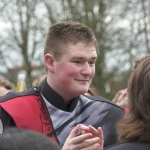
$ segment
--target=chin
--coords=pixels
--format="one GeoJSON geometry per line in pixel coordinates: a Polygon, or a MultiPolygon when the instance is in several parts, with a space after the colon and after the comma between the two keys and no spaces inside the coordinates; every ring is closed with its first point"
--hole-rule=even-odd
{"type": "Polygon", "coordinates": [[[83,89],[79,91],[78,90],[78,95],[83,94],[87,92],[87,90],[83,90],[83,89]]]}

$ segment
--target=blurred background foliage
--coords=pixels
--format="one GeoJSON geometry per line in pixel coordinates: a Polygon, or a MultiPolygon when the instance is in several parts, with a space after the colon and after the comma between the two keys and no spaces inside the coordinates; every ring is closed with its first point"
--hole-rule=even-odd
{"type": "Polygon", "coordinates": [[[150,52],[150,0],[75,0],[24,0],[0,0],[0,67],[1,65],[0,74],[15,84],[17,83],[17,76],[20,71],[26,74],[26,85],[30,86],[34,79],[41,74],[45,73],[43,61],[43,53],[45,37],[49,27],[51,24],[62,21],[77,21],[85,24],[94,30],[97,40],[97,50],[98,58],[96,64],[96,74],[93,80],[92,84],[98,91],[100,95],[110,99],[112,99],[118,90],[126,88],[129,76],[134,64],[134,60],[150,52]]]}

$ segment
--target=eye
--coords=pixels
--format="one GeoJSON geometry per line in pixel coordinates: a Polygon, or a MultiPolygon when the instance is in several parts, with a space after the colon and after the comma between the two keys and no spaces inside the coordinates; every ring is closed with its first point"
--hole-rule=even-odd
{"type": "Polygon", "coordinates": [[[95,63],[95,61],[93,61],[89,62],[90,65],[94,65],[95,63]]]}
{"type": "Polygon", "coordinates": [[[79,64],[82,62],[80,61],[74,61],[74,63],[79,64]]]}

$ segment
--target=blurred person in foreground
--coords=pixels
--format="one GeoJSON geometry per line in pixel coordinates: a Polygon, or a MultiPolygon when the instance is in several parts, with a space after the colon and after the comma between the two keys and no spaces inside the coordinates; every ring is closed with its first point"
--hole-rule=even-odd
{"type": "Polygon", "coordinates": [[[5,95],[9,92],[12,91],[12,85],[7,79],[0,77],[0,96],[4,96],[5,95]]]}
{"type": "Polygon", "coordinates": [[[117,142],[117,138],[114,126],[117,121],[123,116],[124,110],[118,106],[114,105],[107,99],[97,96],[90,97],[82,95],[89,90],[88,89],[95,74],[95,63],[97,58],[96,47],[96,39],[92,30],[84,24],[73,22],[63,22],[55,24],[50,27],[46,39],[44,53],[44,60],[47,72],[47,77],[39,87],[34,87],[20,93],[11,93],[6,97],[0,99],[1,112],[0,113],[4,126],[15,126],[32,130],[37,131],[46,135],[52,140],[58,143],[62,147],[64,144],[63,150],[81,149],[86,150],[96,150],[101,148],[103,144],[101,129],[102,128],[104,136],[104,147],[113,144],[117,142]]]}
{"type": "Polygon", "coordinates": [[[6,128],[0,140],[0,150],[61,150],[61,148],[57,145],[51,141],[45,136],[39,133],[29,130],[22,129],[16,128],[6,128]]]}
{"type": "Polygon", "coordinates": [[[149,92],[150,86],[150,56],[147,56],[138,61],[138,65],[136,61],[136,63],[135,67],[129,79],[127,91],[128,95],[129,110],[130,110],[128,114],[125,115],[123,119],[122,119],[117,123],[117,127],[118,139],[120,143],[115,145],[105,149],[108,150],[149,150],[150,148],[150,113],[149,115],[150,109],[150,90],[149,92]]]}

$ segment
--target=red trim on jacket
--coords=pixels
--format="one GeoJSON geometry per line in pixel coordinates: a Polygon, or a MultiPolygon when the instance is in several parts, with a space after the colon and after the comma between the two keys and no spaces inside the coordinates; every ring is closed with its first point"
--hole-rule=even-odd
{"type": "MultiPolygon", "coordinates": [[[[41,118],[43,125],[43,134],[45,134],[45,135],[53,131],[52,123],[48,113],[48,109],[47,111],[46,106],[45,104],[41,98],[39,98],[39,103],[41,111],[41,118]]],[[[52,138],[50,139],[54,141],[55,142],[59,142],[55,139],[57,138],[53,135],[49,138],[52,138]]]]}
{"type": "MultiPolygon", "coordinates": [[[[53,131],[53,129],[51,121],[46,107],[44,104],[43,100],[37,96],[33,95],[28,95],[26,96],[25,96],[13,98],[10,100],[5,101],[0,103],[1,107],[11,116],[16,124],[17,127],[31,130],[45,134],[45,135],[53,131]]],[[[55,136],[54,135],[50,137],[50,139],[56,142],[57,141],[55,136]]]]}

